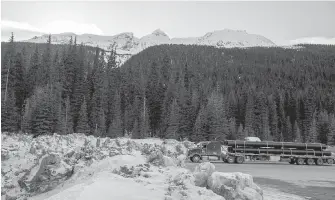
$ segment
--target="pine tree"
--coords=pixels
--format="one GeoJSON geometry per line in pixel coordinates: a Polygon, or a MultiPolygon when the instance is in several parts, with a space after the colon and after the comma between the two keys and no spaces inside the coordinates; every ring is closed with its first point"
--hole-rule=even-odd
{"type": "Polygon", "coordinates": [[[269,120],[268,117],[269,119],[268,115],[269,116],[267,107],[265,107],[262,111],[261,115],[262,121],[262,138],[261,136],[262,140],[264,140],[268,141],[272,138],[270,134],[269,120]]]}
{"type": "Polygon", "coordinates": [[[207,110],[208,108],[208,116],[209,134],[209,138],[210,140],[214,140],[216,138],[221,138],[221,139],[225,138],[228,134],[228,121],[226,117],[225,108],[225,103],[222,95],[218,94],[217,92],[213,92],[208,101],[207,110]]]}
{"type": "Polygon", "coordinates": [[[111,124],[108,129],[108,136],[112,138],[121,137],[123,136],[123,132],[121,122],[121,117],[119,116],[115,116],[111,124]]]}
{"type": "Polygon", "coordinates": [[[148,110],[146,106],[146,98],[144,97],[142,110],[141,110],[140,127],[140,134],[142,138],[148,137],[149,135],[149,117],[148,110]]]}
{"type": "Polygon", "coordinates": [[[58,104],[58,111],[56,117],[57,121],[56,122],[55,128],[55,132],[61,135],[63,135],[67,134],[67,130],[66,128],[67,124],[65,118],[66,120],[65,109],[66,108],[63,108],[61,100],[58,104]]]}
{"type": "Polygon", "coordinates": [[[278,131],[278,120],[277,111],[277,107],[274,101],[273,101],[271,97],[269,100],[270,107],[269,105],[269,112],[270,129],[271,135],[274,139],[275,141],[279,141],[280,139],[280,135],[278,131]]]}
{"type": "Polygon", "coordinates": [[[286,116],[284,106],[284,101],[283,96],[279,90],[276,97],[277,108],[278,120],[278,130],[283,134],[284,140],[285,141],[287,141],[288,135],[287,137],[287,133],[285,129],[287,127],[286,122],[286,116]]]}
{"type": "Polygon", "coordinates": [[[14,92],[10,92],[9,94],[8,92],[7,102],[1,101],[1,132],[15,132],[19,130],[19,123],[18,118],[19,120],[20,116],[15,105],[16,101],[15,97],[14,92]]]}
{"type": "Polygon", "coordinates": [[[264,137],[264,129],[263,130],[264,123],[267,119],[267,109],[265,96],[263,92],[261,92],[256,95],[256,99],[253,111],[253,117],[254,115],[253,124],[254,135],[260,138],[264,137]]]}
{"type": "Polygon", "coordinates": [[[24,133],[31,133],[31,128],[32,114],[32,110],[34,106],[34,103],[31,98],[28,98],[26,101],[25,106],[23,112],[23,117],[22,121],[21,128],[24,133]]]}
{"type": "Polygon", "coordinates": [[[302,139],[300,129],[298,125],[297,121],[295,121],[293,130],[294,132],[294,142],[302,142],[302,139]]]}
{"type": "Polygon", "coordinates": [[[284,136],[282,132],[280,132],[280,136],[279,140],[280,142],[284,142],[284,136]]]}
{"type": "Polygon", "coordinates": [[[238,128],[237,133],[236,139],[240,140],[244,140],[245,136],[245,132],[244,132],[242,124],[240,124],[238,128]]]}
{"type": "Polygon", "coordinates": [[[15,94],[16,104],[17,110],[21,116],[21,113],[25,97],[24,75],[24,69],[22,57],[21,53],[17,53],[16,57],[15,58],[13,69],[11,71],[12,77],[11,75],[12,81],[11,79],[12,84],[15,94]]]}
{"type": "Polygon", "coordinates": [[[162,105],[164,98],[164,94],[165,92],[161,81],[159,75],[158,67],[157,63],[154,62],[151,66],[150,70],[150,74],[149,74],[147,87],[146,94],[148,105],[149,115],[150,129],[153,133],[153,134],[158,136],[160,128],[159,128],[161,121],[163,109],[162,111],[162,105]]]}
{"type": "Polygon", "coordinates": [[[313,116],[312,122],[310,126],[309,133],[308,131],[308,136],[306,141],[309,142],[316,142],[317,140],[317,131],[316,124],[315,113],[313,116]]]}
{"type": "Polygon", "coordinates": [[[245,129],[244,129],[246,137],[251,136],[255,136],[254,133],[253,127],[254,121],[254,102],[253,97],[249,92],[246,105],[245,122],[245,129]]]}
{"type": "Polygon", "coordinates": [[[317,140],[321,142],[322,143],[327,144],[328,137],[330,130],[329,117],[327,112],[325,111],[321,111],[323,112],[320,112],[317,118],[316,126],[318,134],[318,136],[317,140]]]}
{"type": "MultiPolygon", "coordinates": [[[[14,35],[12,32],[9,42],[8,48],[5,53],[4,58],[0,59],[2,60],[1,65],[1,90],[2,96],[1,103],[5,104],[8,107],[11,103],[7,102],[9,98],[9,93],[11,93],[11,89],[13,85],[13,72],[12,74],[13,69],[12,69],[15,62],[15,48],[14,35]]],[[[12,97],[10,98],[16,98],[14,97],[16,96],[12,97]]]]}
{"type": "Polygon", "coordinates": [[[74,132],[73,127],[73,121],[70,110],[71,110],[70,104],[70,100],[69,95],[66,99],[65,106],[65,123],[66,123],[65,127],[66,127],[65,129],[67,134],[72,134],[74,132]]]}
{"type": "Polygon", "coordinates": [[[45,134],[52,134],[53,116],[51,103],[49,100],[49,94],[47,90],[47,88],[40,88],[35,91],[34,95],[36,95],[36,97],[37,105],[33,111],[32,116],[32,132],[35,136],[45,134]]]}
{"type": "Polygon", "coordinates": [[[142,138],[141,135],[140,129],[138,121],[138,119],[135,119],[135,120],[132,131],[132,138],[136,139],[140,139],[142,138]]]}
{"type": "Polygon", "coordinates": [[[170,113],[168,120],[168,126],[165,135],[166,138],[174,139],[178,139],[179,138],[177,134],[178,129],[179,125],[179,120],[180,120],[179,116],[179,112],[178,105],[176,99],[175,99],[172,104],[171,106],[170,113]]]}
{"type": "Polygon", "coordinates": [[[327,138],[327,143],[330,144],[335,145],[335,118],[334,114],[333,114],[329,116],[329,130],[330,128],[327,138]]]}
{"type": "Polygon", "coordinates": [[[202,107],[199,112],[197,116],[193,130],[194,134],[192,136],[191,140],[194,142],[196,142],[208,140],[208,136],[207,115],[206,108],[202,107]]]}
{"type": "Polygon", "coordinates": [[[236,125],[236,123],[235,118],[230,118],[228,121],[229,126],[228,129],[228,136],[226,136],[230,139],[234,139],[233,140],[237,138],[236,125]]]}
{"type": "MultiPolygon", "coordinates": [[[[313,114],[315,111],[315,107],[313,99],[314,94],[315,95],[313,90],[310,86],[310,88],[306,89],[305,95],[303,101],[303,112],[304,116],[302,130],[304,136],[304,140],[307,141],[311,141],[315,139],[310,138],[315,136],[311,136],[311,126],[313,123],[313,114]]],[[[314,130],[313,130],[312,129],[312,134],[314,134],[314,130]]],[[[314,126],[313,128],[314,129],[314,126]]]]}
{"type": "Polygon", "coordinates": [[[112,138],[121,137],[123,136],[122,122],[121,117],[121,98],[119,92],[117,92],[114,97],[114,103],[115,101],[114,108],[114,113],[113,117],[112,122],[108,128],[108,136],[112,138]]]}
{"type": "Polygon", "coordinates": [[[294,137],[294,135],[292,129],[293,128],[291,122],[290,118],[291,117],[287,116],[286,123],[286,129],[285,127],[287,137],[287,141],[293,141],[294,137]]]}
{"type": "Polygon", "coordinates": [[[105,116],[104,111],[103,109],[100,110],[99,119],[99,131],[98,135],[104,137],[106,134],[106,120],[105,116]]]}
{"type": "Polygon", "coordinates": [[[28,81],[27,85],[27,90],[28,96],[31,96],[33,93],[34,89],[37,85],[38,75],[39,77],[38,71],[40,63],[39,60],[39,52],[37,44],[34,52],[30,61],[30,65],[27,76],[27,81],[28,81]]]}
{"type": "Polygon", "coordinates": [[[52,66],[51,46],[51,35],[49,35],[48,38],[47,43],[47,47],[42,56],[41,66],[40,64],[39,67],[38,72],[39,76],[37,78],[37,83],[39,86],[43,86],[47,84],[51,84],[50,74],[52,66]]]}
{"type": "Polygon", "coordinates": [[[86,100],[84,100],[81,106],[78,122],[77,129],[76,129],[77,131],[75,132],[87,134],[90,132],[90,128],[88,123],[87,110],[87,105],[86,100]]]}

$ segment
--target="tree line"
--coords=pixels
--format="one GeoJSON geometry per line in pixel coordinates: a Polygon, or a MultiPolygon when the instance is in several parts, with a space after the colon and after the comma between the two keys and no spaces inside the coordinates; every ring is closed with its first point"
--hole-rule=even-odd
{"type": "Polygon", "coordinates": [[[4,43],[1,72],[2,78],[2,131],[16,132],[21,131],[37,135],[55,133],[66,134],[77,132],[99,136],[115,137],[131,134],[133,138],[155,137],[181,139],[187,138],[194,141],[221,139],[242,139],[247,136],[257,136],[263,140],[335,143],[335,47],[330,45],[300,45],[293,49],[277,48],[263,48],[259,47],[243,49],[239,48],[221,49],[206,46],[184,45],[163,45],[151,47],[130,58],[122,66],[118,66],[115,49],[108,52],[101,49],[76,44],[76,38],[71,39],[68,45],[52,45],[50,37],[46,44],[17,43],[13,36],[8,43],[4,43]]]}

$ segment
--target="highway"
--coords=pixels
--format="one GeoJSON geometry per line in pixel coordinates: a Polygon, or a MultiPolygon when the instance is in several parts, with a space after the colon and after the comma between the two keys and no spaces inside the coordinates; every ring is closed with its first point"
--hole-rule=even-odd
{"type": "MultiPolygon", "coordinates": [[[[291,165],[287,163],[279,162],[254,162],[250,161],[243,164],[231,164],[220,162],[213,162],[216,168],[216,171],[225,172],[240,172],[250,174],[254,177],[254,182],[263,188],[273,188],[285,193],[293,194],[311,200],[335,200],[335,165],[316,166],[316,165],[311,166],[303,165],[291,165]]],[[[189,162],[185,167],[193,171],[197,164],[189,162]]]]}

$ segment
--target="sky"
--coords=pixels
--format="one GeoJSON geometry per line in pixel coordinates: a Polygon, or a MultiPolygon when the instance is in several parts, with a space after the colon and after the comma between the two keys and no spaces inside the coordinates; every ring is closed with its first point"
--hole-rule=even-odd
{"type": "Polygon", "coordinates": [[[245,30],[249,33],[262,35],[279,45],[295,42],[335,43],[335,2],[250,2],[246,1],[228,2],[139,2],[93,2],[83,1],[71,2],[67,1],[59,2],[5,2],[1,1],[1,41],[7,41],[12,30],[18,40],[27,39],[47,33],[73,32],[77,34],[88,33],[102,35],[113,35],[125,32],[133,32],[135,36],[139,38],[148,34],[159,28],[165,32],[170,38],[177,37],[197,37],[202,36],[211,31],[224,29],[245,30]]]}

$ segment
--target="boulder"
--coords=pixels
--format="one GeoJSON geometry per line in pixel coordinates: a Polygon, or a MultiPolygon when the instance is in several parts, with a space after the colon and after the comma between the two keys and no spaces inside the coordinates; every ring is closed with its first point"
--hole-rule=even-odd
{"type": "Polygon", "coordinates": [[[19,184],[21,188],[24,188],[30,193],[36,194],[48,191],[56,187],[60,183],[64,181],[72,175],[73,171],[72,167],[60,159],[59,155],[55,154],[47,154],[40,159],[38,164],[37,164],[30,170],[19,180],[19,184]]]}
{"type": "Polygon", "coordinates": [[[201,187],[206,187],[207,185],[207,181],[208,179],[212,174],[215,170],[215,166],[211,163],[209,162],[205,162],[203,163],[199,163],[201,164],[197,165],[193,173],[193,174],[195,178],[195,185],[201,187]]]}
{"type": "Polygon", "coordinates": [[[263,200],[263,191],[254,183],[251,175],[240,173],[231,173],[213,172],[207,181],[207,185],[209,189],[210,189],[215,193],[222,196],[227,200],[263,200]]]}

